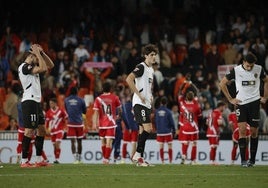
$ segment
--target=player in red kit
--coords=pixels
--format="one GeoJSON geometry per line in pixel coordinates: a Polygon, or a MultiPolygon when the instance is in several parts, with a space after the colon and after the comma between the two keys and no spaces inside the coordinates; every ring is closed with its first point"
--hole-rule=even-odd
{"type": "MultiPolygon", "coordinates": [[[[239,134],[239,130],[237,121],[237,117],[235,111],[234,111],[230,113],[228,117],[229,124],[231,127],[233,134],[232,132],[232,137],[233,145],[231,153],[231,160],[232,160],[231,164],[235,164],[234,163],[236,159],[237,150],[238,146],[239,134]]],[[[247,140],[249,140],[250,136],[250,127],[251,126],[247,125],[247,133],[246,131],[247,140]]],[[[246,153],[246,160],[250,159],[249,158],[249,151],[247,146],[246,153]]]]}
{"type": "Polygon", "coordinates": [[[64,121],[66,120],[68,116],[65,110],[61,109],[58,107],[56,98],[51,98],[49,101],[49,103],[50,109],[47,111],[45,116],[46,120],[46,128],[50,134],[52,143],[54,148],[54,152],[55,160],[54,162],[55,164],[59,163],[60,153],[61,153],[61,149],[60,145],[62,140],[64,136],[64,131],[66,122],[64,121]]]}
{"type": "Polygon", "coordinates": [[[179,99],[180,112],[179,119],[179,123],[180,127],[179,132],[179,136],[178,138],[182,144],[182,159],[181,164],[185,164],[185,160],[187,159],[187,152],[190,142],[192,143],[191,158],[191,164],[197,164],[196,160],[197,150],[197,141],[199,137],[199,132],[198,123],[199,117],[200,119],[202,115],[201,110],[201,108],[198,102],[194,97],[194,92],[191,90],[187,90],[185,96],[180,96],[179,99]]]}
{"type": "Polygon", "coordinates": [[[224,125],[224,120],[222,116],[222,112],[225,110],[226,106],[226,105],[224,102],[220,101],[218,101],[217,107],[212,112],[209,116],[206,123],[207,123],[208,128],[207,129],[207,133],[206,135],[208,138],[209,143],[210,147],[210,163],[213,165],[217,165],[216,161],[215,163],[216,155],[217,148],[219,144],[220,131],[220,127],[224,125]]]}
{"type": "Polygon", "coordinates": [[[118,113],[121,117],[122,110],[121,109],[121,103],[119,99],[119,97],[112,93],[111,92],[111,85],[109,82],[105,82],[102,87],[103,89],[103,94],[102,94],[95,99],[93,108],[94,112],[92,120],[93,122],[93,128],[98,128],[99,130],[99,135],[101,140],[102,146],[101,146],[103,157],[103,164],[109,164],[109,160],[111,153],[113,140],[115,139],[116,121],[117,116],[116,113],[117,107],[118,109],[118,113]]]}

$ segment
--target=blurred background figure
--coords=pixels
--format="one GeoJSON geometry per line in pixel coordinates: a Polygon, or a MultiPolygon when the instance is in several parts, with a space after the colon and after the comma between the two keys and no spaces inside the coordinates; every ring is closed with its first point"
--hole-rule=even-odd
{"type": "Polygon", "coordinates": [[[175,134],[175,126],[171,111],[171,110],[166,107],[168,101],[166,97],[162,97],[161,99],[160,106],[155,112],[155,121],[156,129],[157,141],[159,144],[160,159],[161,159],[163,165],[165,160],[164,157],[164,144],[167,143],[168,147],[168,159],[169,163],[172,163],[173,159],[173,150],[172,145],[173,137],[175,134]]]}

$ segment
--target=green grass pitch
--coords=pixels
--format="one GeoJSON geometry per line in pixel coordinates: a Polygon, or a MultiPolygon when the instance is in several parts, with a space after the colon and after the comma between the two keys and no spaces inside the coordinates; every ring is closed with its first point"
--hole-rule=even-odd
{"type": "Polygon", "coordinates": [[[133,164],[123,164],[119,165],[113,164],[109,165],[95,164],[60,164],[49,167],[32,168],[24,169],[20,168],[18,164],[2,164],[3,168],[0,169],[0,187],[3,188],[73,188],[115,188],[192,188],[196,187],[201,188],[216,188],[220,187],[227,188],[268,188],[268,166],[256,166],[252,168],[242,168],[238,165],[221,165],[217,166],[205,165],[180,165],[176,164],[168,165],[156,165],[153,167],[138,167],[133,164]]]}

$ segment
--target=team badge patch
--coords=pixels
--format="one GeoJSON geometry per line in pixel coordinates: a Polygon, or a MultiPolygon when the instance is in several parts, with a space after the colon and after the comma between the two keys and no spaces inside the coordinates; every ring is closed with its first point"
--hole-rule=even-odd
{"type": "Polygon", "coordinates": [[[254,77],[257,78],[258,76],[257,72],[256,74],[255,72],[254,77]]]}

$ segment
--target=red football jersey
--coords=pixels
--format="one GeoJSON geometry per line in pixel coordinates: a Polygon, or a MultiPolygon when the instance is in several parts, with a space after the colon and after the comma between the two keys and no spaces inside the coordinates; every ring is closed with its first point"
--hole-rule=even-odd
{"type": "Polygon", "coordinates": [[[210,115],[209,116],[207,120],[207,126],[208,124],[207,133],[207,137],[218,137],[220,133],[220,126],[222,125],[219,125],[218,121],[221,120],[223,121],[222,112],[221,113],[218,109],[214,109],[210,115]]]}
{"type": "Polygon", "coordinates": [[[63,130],[65,127],[65,120],[68,116],[66,112],[58,107],[57,106],[56,110],[50,109],[47,111],[45,115],[46,119],[46,127],[50,129],[51,133],[52,134],[60,130],[63,130]]]}
{"type": "Polygon", "coordinates": [[[232,131],[233,131],[238,128],[237,117],[235,113],[236,112],[231,112],[228,117],[228,118],[229,123],[231,123],[233,127],[232,126],[232,131]]]}
{"type": "Polygon", "coordinates": [[[201,110],[201,108],[198,102],[195,100],[192,101],[180,100],[180,114],[179,118],[180,130],[181,131],[186,134],[188,133],[189,134],[197,133],[199,132],[198,123],[198,118],[202,115],[201,110]]]}
{"type": "Polygon", "coordinates": [[[121,106],[121,101],[120,103],[119,97],[111,93],[104,93],[97,97],[94,102],[93,110],[98,110],[99,112],[99,128],[102,129],[114,127],[116,127],[116,121],[115,123],[116,117],[116,109],[121,106]]]}

